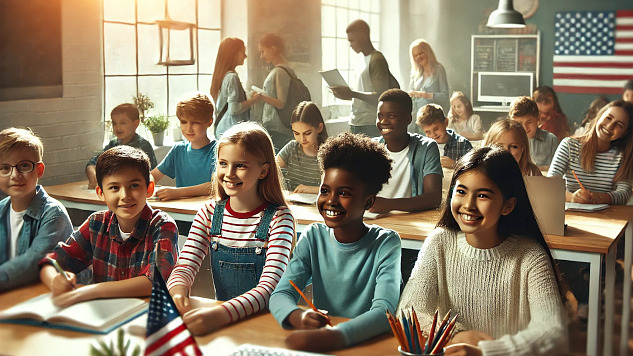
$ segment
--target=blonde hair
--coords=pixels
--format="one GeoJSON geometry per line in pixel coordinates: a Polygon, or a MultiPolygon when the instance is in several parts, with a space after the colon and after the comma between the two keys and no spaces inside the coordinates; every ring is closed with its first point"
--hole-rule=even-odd
{"type": "Polygon", "coordinates": [[[449,102],[450,107],[448,117],[450,121],[458,121],[458,118],[454,112],[452,106],[453,100],[458,100],[464,105],[465,111],[464,110],[465,119],[468,120],[474,113],[471,102],[467,96],[463,92],[459,91],[455,91],[451,96],[449,102]]]}
{"type": "Polygon", "coordinates": [[[223,38],[220,44],[217,53],[210,92],[212,97],[216,102],[224,78],[227,72],[234,70],[238,64],[238,58],[240,51],[245,50],[245,44],[241,39],[234,37],[223,38]]]}
{"type": "Polygon", "coordinates": [[[34,134],[30,128],[25,129],[12,127],[0,131],[0,157],[4,156],[16,151],[28,151],[37,157],[37,162],[42,161],[43,151],[43,144],[39,137],[34,134]]]}
{"type": "Polygon", "coordinates": [[[409,51],[410,52],[411,72],[411,77],[414,78],[421,76],[423,72],[423,70],[417,62],[413,56],[413,49],[418,48],[422,50],[426,54],[429,64],[431,68],[431,73],[434,74],[436,65],[438,64],[435,54],[430,45],[426,40],[422,39],[416,39],[411,43],[409,51]]]}
{"type": "MultiPolygon", "coordinates": [[[[269,164],[268,174],[260,180],[257,189],[260,197],[269,202],[282,206],[288,206],[283,193],[282,176],[280,168],[276,162],[272,140],[264,128],[258,124],[253,122],[243,122],[233,126],[224,133],[218,141],[216,156],[219,160],[219,153],[222,147],[231,144],[240,146],[244,149],[256,159],[260,165],[269,164]]],[[[217,200],[223,200],[229,198],[220,183],[216,172],[212,180],[212,197],[217,200]]]]}
{"type": "Polygon", "coordinates": [[[203,119],[207,122],[213,121],[213,115],[214,107],[208,95],[202,92],[197,92],[197,91],[177,103],[176,114],[178,118],[186,117],[203,119]]]}
{"type": "Polygon", "coordinates": [[[521,156],[518,162],[519,167],[523,175],[531,175],[535,168],[538,169],[532,161],[529,148],[529,141],[524,128],[519,122],[511,119],[505,118],[493,123],[485,136],[483,146],[489,146],[496,145],[503,135],[508,132],[513,132],[518,140],[523,149],[521,156]]]}

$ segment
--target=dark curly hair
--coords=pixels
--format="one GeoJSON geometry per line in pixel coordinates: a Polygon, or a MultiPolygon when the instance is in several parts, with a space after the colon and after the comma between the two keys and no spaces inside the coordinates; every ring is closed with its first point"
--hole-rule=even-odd
{"type": "Polygon", "coordinates": [[[364,135],[360,135],[344,132],[335,137],[329,138],[319,149],[317,157],[321,170],[324,171],[329,168],[341,168],[356,175],[359,180],[365,183],[368,194],[377,194],[382,188],[383,184],[387,183],[390,177],[391,165],[392,161],[389,157],[387,151],[384,146],[364,135]]]}

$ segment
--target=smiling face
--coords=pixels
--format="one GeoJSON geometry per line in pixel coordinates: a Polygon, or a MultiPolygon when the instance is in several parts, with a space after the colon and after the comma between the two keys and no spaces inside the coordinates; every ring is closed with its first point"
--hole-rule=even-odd
{"type": "Polygon", "coordinates": [[[449,137],[447,130],[446,132],[447,125],[447,121],[443,122],[436,122],[430,125],[424,125],[423,130],[426,136],[434,140],[439,144],[444,144],[448,141],[449,137]]]}
{"type": "Polygon", "coordinates": [[[323,124],[319,124],[319,126],[315,127],[307,123],[303,122],[295,122],[291,124],[293,135],[295,139],[302,147],[303,151],[307,154],[312,153],[316,154],[316,150],[318,146],[318,135],[322,132],[323,128],[323,124]]]}
{"type": "Polygon", "coordinates": [[[109,175],[103,177],[101,186],[96,188],[97,194],[101,200],[106,202],[107,208],[116,215],[119,225],[122,231],[127,233],[131,232],[139,218],[146,203],[146,199],[152,196],[154,189],[154,182],[147,183],[141,172],[133,167],[123,167],[109,175]]]}
{"type": "Polygon", "coordinates": [[[597,136],[600,141],[609,143],[623,137],[625,134],[630,123],[630,119],[624,109],[620,107],[611,107],[606,110],[598,120],[596,124],[595,129],[597,136]]]}
{"type": "Polygon", "coordinates": [[[218,153],[218,162],[216,168],[217,178],[225,192],[229,197],[244,201],[256,199],[258,195],[258,188],[259,180],[265,178],[269,169],[269,164],[258,162],[254,156],[246,151],[241,145],[229,143],[221,146],[218,153]]]}
{"type": "Polygon", "coordinates": [[[495,143],[501,146],[510,152],[518,163],[520,160],[523,153],[524,147],[520,143],[519,139],[516,136],[515,132],[511,131],[506,131],[508,132],[503,133],[495,143]]]}
{"type": "Polygon", "coordinates": [[[376,125],[387,145],[395,140],[406,138],[408,141],[407,127],[411,122],[412,118],[410,114],[403,111],[397,103],[389,101],[380,101],[378,105],[377,118],[376,125]]]}
{"type": "Polygon", "coordinates": [[[412,48],[412,56],[415,61],[420,67],[424,67],[428,65],[428,56],[426,52],[419,46],[412,48]]]}
{"type": "Polygon", "coordinates": [[[44,164],[40,162],[36,154],[24,149],[17,149],[0,158],[0,165],[18,166],[22,163],[22,167],[30,167],[30,162],[35,162],[35,168],[29,173],[20,173],[16,167],[8,168],[12,170],[10,176],[0,176],[0,189],[11,198],[13,205],[23,205],[14,203],[22,200],[28,204],[35,194],[35,189],[39,178],[41,178],[44,172],[44,164]]]}
{"type": "Polygon", "coordinates": [[[460,118],[464,115],[465,111],[465,107],[461,100],[457,99],[454,99],[451,103],[451,109],[453,113],[454,114],[458,117],[460,118]]]}
{"type": "Polygon", "coordinates": [[[141,120],[133,120],[128,117],[126,113],[117,114],[111,115],[112,127],[113,132],[120,141],[124,144],[128,144],[136,134],[135,130],[138,126],[141,120]]]}
{"type": "Polygon", "coordinates": [[[523,116],[513,116],[512,119],[513,119],[521,124],[525,130],[528,138],[530,139],[535,137],[536,134],[538,129],[538,118],[533,116],[527,115],[523,116]]]}
{"type": "Polygon", "coordinates": [[[207,135],[207,129],[211,126],[212,122],[211,120],[205,120],[201,118],[194,117],[190,116],[182,115],[179,119],[181,131],[184,138],[191,142],[193,148],[198,149],[203,147],[210,142],[207,135]]]}

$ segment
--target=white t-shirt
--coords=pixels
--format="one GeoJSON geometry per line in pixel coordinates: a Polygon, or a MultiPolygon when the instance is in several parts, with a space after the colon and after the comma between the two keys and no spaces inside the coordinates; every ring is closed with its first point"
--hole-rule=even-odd
{"type": "Polygon", "coordinates": [[[399,152],[392,152],[388,150],[389,157],[393,160],[392,164],[391,177],[378,195],[380,197],[392,199],[393,198],[407,198],[412,197],[410,165],[409,160],[407,156],[409,151],[409,145],[406,148],[399,152]]]}
{"type": "Polygon", "coordinates": [[[446,143],[440,144],[438,142],[439,153],[440,151],[440,156],[445,156],[444,154],[444,150],[446,143]]]}
{"type": "Polygon", "coordinates": [[[120,225],[119,228],[119,232],[121,237],[123,241],[126,241],[131,235],[131,231],[130,233],[126,233],[121,230],[120,225]]]}
{"type": "Polygon", "coordinates": [[[10,247],[9,245],[10,253],[10,259],[16,258],[17,253],[17,240],[23,226],[24,220],[23,218],[26,210],[19,212],[15,212],[12,208],[11,204],[9,208],[10,212],[9,216],[10,236],[10,247]]]}

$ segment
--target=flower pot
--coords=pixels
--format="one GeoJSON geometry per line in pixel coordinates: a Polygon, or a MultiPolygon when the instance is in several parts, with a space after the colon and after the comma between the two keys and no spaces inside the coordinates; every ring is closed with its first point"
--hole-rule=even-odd
{"type": "Polygon", "coordinates": [[[159,132],[161,133],[154,133],[152,134],[155,146],[163,146],[164,136],[165,133],[163,132],[159,132]]]}

